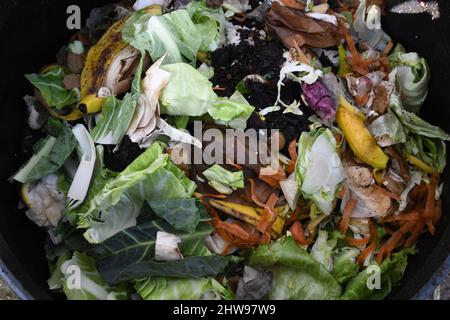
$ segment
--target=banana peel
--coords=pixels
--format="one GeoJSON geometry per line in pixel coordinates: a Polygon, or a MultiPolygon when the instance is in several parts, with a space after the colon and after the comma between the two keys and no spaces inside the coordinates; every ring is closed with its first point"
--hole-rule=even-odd
{"type": "Polygon", "coordinates": [[[85,108],[86,113],[95,113],[101,111],[102,99],[97,97],[97,93],[104,83],[109,68],[113,62],[116,56],[129,45],[122,39],[122,29],[127,19],[123,18],[111,26],[102,37],[97,44],[90,49],[87,56],[86,63],[81,76],[81,90],[82,104],[85,108]]]}
{"type": "Polygon", "coordinates": [[[348,103],[343,97],[341,97],[336,116],[337,123],[344,134],[345,138],[350,146],[355,155],[365,163],[376,169],[386,169],[389,158],[379,146],[365,125],[364,119],[355,108],[348,103]]]}
{"type": "MultiPolygon", "coordinates": [[[[208,200],[209,204],[213,207],[224,212],[225,213],[238,219],[248,223],[256,227],[261,219],[261,216],[264,210],[262,209],[235,203],[225,201],[217,200],[208,200]]],[[[270,233],[273,238],[278,238],[282,233],[284,226],[285,220],[278,216],[273,225],[270,233]]]]}

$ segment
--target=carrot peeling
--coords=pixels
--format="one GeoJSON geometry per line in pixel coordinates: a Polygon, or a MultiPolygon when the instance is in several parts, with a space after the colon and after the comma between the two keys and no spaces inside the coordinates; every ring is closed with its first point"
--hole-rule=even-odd
{"type": "Polygon", "coordinates": [[[358,201],[354,198],[350,198],[344,209],[344,210],[340,224],[340,232],[344,234],[346,234],[349,226],[350,220],[351,215],[356,206],[357,202],[358,201]]]}

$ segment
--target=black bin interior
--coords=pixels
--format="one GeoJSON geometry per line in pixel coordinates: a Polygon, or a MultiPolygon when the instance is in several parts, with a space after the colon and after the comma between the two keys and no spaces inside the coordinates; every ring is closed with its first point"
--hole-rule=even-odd
{"type": "MultiPolygon", "coordinates": [[[[49,299],[53,297],[47,288],[48,271],[43,246],[45,234],[29,220],[18,208],[19,195],[16,185],[10,184],[7,180],[18,168],[25,159],[22,159],[23,139],[27,135],[25,122],[26,110],[22,97],[33,92],[23,75],[38,71],[42,66],[53,62],[57,50],[66,42],[73,31],[67,30],[66,21],[68,16],[66,12],[68,5],[77,4],[82,8],[83,22],[93,7],[105,4],[112,1],[96,1],[37,0],[33,1],[0,1],[0,61],[2,61],[3,73],[0,80],[0,241],[0,273],[6,276],[23,298],[49,299]]],[[[441,18],[433,21],[428,14],[409,15],[389,14],[383,18],[384,29],[395,40],[403,44],[410,51],[415,51],[426,58],[430,66],[432,75],[429,95],[421,114],[426,120],[441,127],[450,133],[450,1],[439,0],[441,18]]],[[[443,179],[446,183],[444,191],[444,214],[434,238],[424,234],[418,246],[419,254],[411,258],[406,274],[401,283],[389,296],[393,299],[409,299],[416,295],[428,282],[441,266],[450,253],[450,230],[448,212],[450,205],[449,187],[450,183],[449,169],[445,171],[443,179]]],[[[401,1],[387,1],[388,7],[401,1]]]]}

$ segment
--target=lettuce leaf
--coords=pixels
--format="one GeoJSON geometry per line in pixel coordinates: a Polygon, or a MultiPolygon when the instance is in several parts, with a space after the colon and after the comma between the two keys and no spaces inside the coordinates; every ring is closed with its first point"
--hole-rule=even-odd
{"type": "Polygon", "coordinates": [[[341,298],[345,300],[380,300],[386,297],[394,286],[402,279],[407,266],[408,254],[415,254],[415,248],[407,248],[393,254],[380,265],[381,277],[381,289],[368,289],[367,282],[372,273],[367,272],[368,269],[363,270],[357,275],[351,279],[349,281],[341,298]]]}
{"type": "Polygon", "coordinates": [[[390,81],[396,83],[404,105],[405,109],[411,112],[418,113],[428,94],[429,83],[430,79],[430,72],[429,67],[425,59],[420,57],[417,53],[414,52],[406,53],[402,45],[397,45],[393,54],[389,57],[390,61],[390,65],[393,70],[389,75],[390,81]]]}
{"type": "Polygon", "coordinates": [[[446,164],[447,157],[446,146],[445,142],[441,140],[424,137],[417,135],[411,134],[405,144],[404,144],[406,151],[424,162],[433,168],[436,172],[441,173],[444,171],[446,164]]]}
{"type": "Polygon", "coordinates": [[[33,148],[35,153],[28,161],[12,178],[12,179],[22,183],[34,182],[60,169],[75,149],[77,143],[72,133],[70,125],[66,122],[59,122],[61,121],[51,119],[48,123],[47,130],[49,134],[47,137],[39,141],[33,148]]]}
{"type": "Polygon", "coordinates": [[[227,21],[222,8],[213,8],[208,6],[205,1],[192,1],[186,8],[197,29],[202,41],[200,48],[201,51],[213,51],[217,49],[222,39],[222,35],[224,34],[225,25],[227,21]]]}
{"type": "Polygon", "coordinates": [[[86,239],[92,243],[99,243],[121,231],[136,225],[136,219],[143,205],[145,200],[190,198],[196,187],[195,183],[186,178],[183,172],[171,163],[167,154],[163,154],[163,147],[158,143],[154,143],[147,151],[140,156],[121,173],[107,182],[103,187],[89,202],[79,214],[80,219],[78,223],[79,227],[88,229],[85,234],[86,239]]]}
{"type": "Polygon", "coordinates": [[[278,300],[285,299],[309,300],[310,299],[338,299],[341,295],[341,287],[324,266],[316,261],[303,249],[298,246],[292,237],[287,237],[266,245],[259,246],[251,255],[249,261],[250,266],[260,267],[265,270],[273,273],[273,286],[269,298],[278,300]]]}
{"type": "Polygon", "coordinates": [[[216,164],[211,167],[203,172],[203,175],[209,180],[209,184],[220,193],[230,194],[235,190],[239,188],[244,189],[244,176],[243,171],[231,172],[216,164]]]}
{"type": "Polygon", "coordinates": [[[299,157],[296,166],[296,177],[300,184],[301,191],[306,199],[311,199],[322,212],[326,214],[330,214],[332,210],[332,204],[335,198],[340,184],[346,177],[340,158],[336,150],[336,141],[332,133],[329,129],[320,128],[309,132],[303,132],[300,138],[298,152],[299,157]]]}
{"type": "Polygon", "coordinates": [[[64,107],[74,104],[78,102],[80,97],[80,91],[77,89],[69,90],[65,89],[63,82],[65,75],[64,70],[60,67],[55,67],[50,70],[44,74],[29,74],[25,75],[28,81],[32,83],[36,88],[38,88],[43,98],[48,105],[48,106],[53,107],[60,110],[64,107]]]}
{"type": "Polygon", "coordinates": [[[166,54],[165,63],[177,63],[186,61],[195,65],[198,51],[211,51],[216,49],[220,41],[223,30],[222,21],[225,21],[222,10],[202,10],[199,4],[189,6],[188,10],[182,9],[173,11],[161,16],[154,16],[143,11],[139,11],[135,13],[127,20],[122,31],[123,39],[137,49],[148,51],[153,61],[155,61],[166,54]]]}
{"type": "Polygon", "coordinates": [[[201,216],[208,216],[203,205],[196,199],[192,198],[190,199],[181,199],[157,200],[149,201],[148,203],[157,216],[167,221],[176,230],[188,232],[194,232],[201,220],[201,216]]]}
{"type": "Polygon", "coordinates": [[[242,95],[242,94],[237,91],[229,98],[219,98],[208,108],[208,112],[210,116],[214,119],[216,124],[220,125],[224,125],[234,129],[240,129],[244,130],[247,126],[247,121],[250,117],[255,109],[254,107],[250,105],[242,95]]]}
{"type": "Polygon", "coordinates": [[[233,299],[233,294],[213,278],[191,279],[176,279],[160,277],[149,277],[149,278],[136,282],[134,287],[143,300],[196,300],[205,299],[210,297],[214,298],[233,299]]]}
{"type": "Polygon", "coordinates": [[[64,262],[61,266],[61,271],[64,276],[62,286],[63,284],[63,290],[66,295],[68,300],[126,300],[128,296],[127,292],[123,288],[113,287],[106,284],[96,269],[94,260],[83,253],[75,252],[74,253],[71,259],[64,262]],[[80,282],[77,284],[76,277],[79,271],[80,282]],[[79,283],[80,286],[76,288],[79,283]]]}
{"type": "Polygon", "coordinates": [[[360,251],[355,248],[345,247],[340,249],[337,253],[333,254],[333,269],[331,273],[336,280],[341,284],[345,283],[346,281],[355,276],[359,273],[359,266],[356,260],[357,256],[359,255],[360,251]]]}
{"type": "Polygon", "coordinates": [[[402,124],[391,110],[388,110],[385,114],[379,117],[372,122],[368,127],[369,130],[376,140],[381,147],[385,147],[406,142],[407,137],[404,129],[402,124]]]}
{"type": "Polygon", "coordinates": [[[137,104],[137,100],[133,99],[131,95],[127,94],[122,101],[114,97],[109,97],[105,102],[102,108],[102,112],[99,120],[95,128],[92,130],[91,135],[96,143],[106,145],[116,145],[120,143],[125,135],[130,124],[137,104]]]}
{"type": "Polygon", "coordinates": [[[336,247],[338,238],[341,239],[346,238],[342,234],[337,231],[331,234],[330,239],[328,237],[328,232],[324,230],[320,230],[317,237],[316,241],[311,249],[311,255],[315,260],[323,265],[329,271],[333,270],[333,261],[332,254],[335,247],[336,247]]]}
{"type": "Polygon", "coordinates": [[[210,106],[217,100],[217,96],[212,88],[212,83],[198,71],[190,65],[183,63],[178,63],[161,66],[161,68],[171,74],[171,78],[168,84],[163,90],[160,98],[161,102],[161,112],[174,116],[201,116],[207,113],[210,106]]]}
{"type": "Polygon", "coordinates": [[[432,125],[425,121],[415,114],[404,109],[400,96],[397,92],[393,92],[390,97],[389,107],[395,114],[408,132],[430,138],[441,139],[441,140],[450,141],[450,135],[440,128],[432,125]]]}

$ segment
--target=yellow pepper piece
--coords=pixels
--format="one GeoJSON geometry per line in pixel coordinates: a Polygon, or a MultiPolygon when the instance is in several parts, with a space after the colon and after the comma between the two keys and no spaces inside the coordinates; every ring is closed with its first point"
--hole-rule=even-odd
{"type": "MultiPolygon", "coordinates": [[[[236,218],[255,226],[258,224],[261,219],[261,214],[263,213],[263,209],[259,209],[252,207],[240,204],[225,201],[217,200],[209,200],[210,205],[236,218]]],[[[284,224],[284,220],[278,216],[275,222],[272,227],[271,233],[274,238],[280,236],[283,230],[284,224]]]]}
{"type": "Polygon", "coordinates": [[[433,168],[421,160],[414,156],[410,154],[407,154],[406,156],[406,160],[414,166],[427,173],[431,175],[438,174],[433,168]]]}
{"type": "Polygon", "coordinates": [[[362,119],[353,112],[349,111],[347,107],[340,105],[338,108],[336,118],[337,122],[352,150],[359,159],[377,169],[382,169],[386,168],[389,158],[378,145],[374,138],[366,127],[363,119],[362,119]]]}

